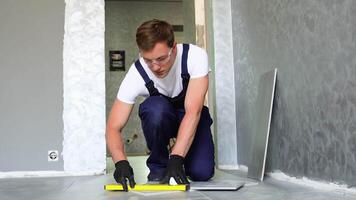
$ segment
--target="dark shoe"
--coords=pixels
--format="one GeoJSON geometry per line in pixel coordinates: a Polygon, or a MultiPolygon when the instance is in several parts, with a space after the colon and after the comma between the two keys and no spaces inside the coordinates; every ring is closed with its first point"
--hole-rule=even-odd
{"type": "Polygon", "coordinates": [[[162,180],[164,176],[164,172],[150,172],[147,177],[149,183],[154,183],[158,182],[158,183],[162,180]]]}

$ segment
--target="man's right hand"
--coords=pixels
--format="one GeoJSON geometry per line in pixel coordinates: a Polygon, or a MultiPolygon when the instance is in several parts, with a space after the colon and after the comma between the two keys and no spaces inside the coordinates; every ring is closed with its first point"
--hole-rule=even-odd
{"type": "Polygon", "coordinates": [[[126,192],[128,191],[127,180],[125,179],[128,179],[129,183],[131,188],[134,188],[136,183],[135,182],[134,177],[133,170],[128,161],[126,160],[122,160],[115,163],[116,170],[115,168],[115,170],[114,175],[113,175],[117,183],[118,183],[122,184],[123,188],[126,192]]]}
{"type": "Polygon", "coordinates": [[[168,161],[165,177],[162,179],[160,183],[163,184],[169,184],[170,179],[172,176],[175,180],[177,184],[189,184],[189,182],[186,176],[183,165],[184,165],[184,159],[182,156],[176,155],[171,155],[168,161]]]}

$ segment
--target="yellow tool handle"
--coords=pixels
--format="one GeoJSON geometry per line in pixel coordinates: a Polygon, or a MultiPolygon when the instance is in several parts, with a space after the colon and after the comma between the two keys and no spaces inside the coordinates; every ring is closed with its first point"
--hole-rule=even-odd
{"type": "MultiPolygon", "coordinates": [[[[129,186],[128,185],[128,190],[137,191],[185,191],[189,190],[189,185],[174,185],[156,184],[136,184],[134,188],[132,188],[129,186]]],[[[109,184],[104,186],[104,189],[108,191],[123,191],[123,186],[120,184],[109,184]]]]}

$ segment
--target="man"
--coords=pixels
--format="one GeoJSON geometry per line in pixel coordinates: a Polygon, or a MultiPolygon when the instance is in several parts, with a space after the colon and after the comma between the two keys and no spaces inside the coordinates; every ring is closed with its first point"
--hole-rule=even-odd
{"type": "Polygon", "coordinates": [[[208,108],[204,105],[204,99],[208,89],[208,74],[209,70],[206,51],[192,44],[177,44],[174,40],[174,36],[172,26],[164,21],[154,19],[143,23],[137,28],[136,40],[140,53],[140,57],[131,67],[122,82],[108,120],[106,135],[107,143],[116,167],[114,177],[117,182],[122,184],[127,192],[127,179],[133,188],[135,184],[133,171],[126,157],[121,133],[129,117],[137,96],[143,96],[147,97],[139,107],[139,115],[150,154],[146,162],[149,169],[148,181],[158,181],[165,184],[169,183],[169,179],[173,177],[178,184],[189,184],[187,176],[194,181],[207,181],[214,175],[214,147],[210,127],[212,123],[208,108]],[[170,153],[167,147],[171,138],[176,138],[176,142],[170,153]]]}

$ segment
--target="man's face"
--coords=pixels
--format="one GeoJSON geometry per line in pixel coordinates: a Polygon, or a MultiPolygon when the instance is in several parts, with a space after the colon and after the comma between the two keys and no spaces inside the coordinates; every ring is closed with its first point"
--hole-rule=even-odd
{"type": "Polygon", "coordinates": [[[156,77],[160,78],[164,78],[169,72],[174,63],[176,55],[176,44],[174,44],[172,48],[168,47],[166,43],[167,42],[160,42],[155,45],[153,49],[149,51],[141,51],[140,53],[143,58],[145,62],[153,73],[154,73],[156,77]]]}

